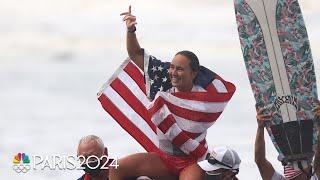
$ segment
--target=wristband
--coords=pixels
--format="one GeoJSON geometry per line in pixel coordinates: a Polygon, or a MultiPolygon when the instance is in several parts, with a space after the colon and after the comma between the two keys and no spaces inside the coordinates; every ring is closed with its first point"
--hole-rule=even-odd
{"type": "Polygon", "coordinates": [[[136,27],[133,27],[135,28],[131,30],[127,29],[127,32],[130,33],[135,33],[136,29],[136,27]]]}

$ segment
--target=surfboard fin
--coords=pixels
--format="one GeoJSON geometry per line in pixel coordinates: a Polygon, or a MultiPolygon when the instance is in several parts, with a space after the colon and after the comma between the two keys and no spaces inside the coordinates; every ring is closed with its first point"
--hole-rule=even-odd
{"type": "Polygon", "coordinates": [[[313,158],[314,153],[313,148],[313,140],[312,142],[313,134],[313,129],[314,125],[313,120],[304,120],[302,121],[293,121],[275,125],[271,125],[271,130],[275,139],[275,140],[284,156],[285,156],[284,161],[289,162],[300,161],[307,160],[308,161],[313,158]]]}

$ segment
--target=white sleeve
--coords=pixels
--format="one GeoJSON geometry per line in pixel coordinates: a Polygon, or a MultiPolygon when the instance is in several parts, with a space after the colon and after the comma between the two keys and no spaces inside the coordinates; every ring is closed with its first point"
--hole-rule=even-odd
{"type": "Polygon", "coordinates": [[[316,174],[316,173],[309,179],[312,180],[319,180],[319,179],[316,174]]]}
{"type": "Polygon", "coordinates": [[[272,180],[285,180],[284,176],[283,176],[279,173],[276,171],[275,171],[271,179],[272,180]]]}

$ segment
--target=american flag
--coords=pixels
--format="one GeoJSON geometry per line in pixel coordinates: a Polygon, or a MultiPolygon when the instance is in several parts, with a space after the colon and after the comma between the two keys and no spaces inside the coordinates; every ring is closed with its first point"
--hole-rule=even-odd
{"type": "Polygon", "coordinates": [[[296,170],[292,167],[287,165],[288,166],[284,166],[284,175],[286,180],[291,180],[301,175],[303,172],[302,170],[296,170]]]}
{"type": "MultiPolygon", "coordinates": [[[[181,92],[171,93],[161,91],[157,94],[152,91],[166,90],[170,88],[171,84],[168,80],[167,70],[169,66],[160,66],[154,63],[145,65],[147,68],[145,75],[131,60],[127,59],[120,67],[104,86],[98,94],[98,98],[104,108],[120,125],[124,129],[132,136],[149,152],[160,152],[158,133],[160,133],[169,139],[172,143],[190,157],[199,159],[204,157],[207,152],[207,147],[205,139],[206,131],[215,121],[220,115],[235,91],[235,86],[216,75],[212,78],[213,80],[206,87],[204,92],[191,92],[185,93],[181,92]],[[155,84],[155,79],[159,80],[168,85],[168,87],[160,84],[155,84]],[[156,78],[156,74],[150,74],[151,71],[162,71],[156,78]],[[152,97],[156,96],[152,102],[152,97]],[[158,90],[153,90],[158,87],[158,90]]],[[[149,56],[144,60],[150,62],[155,60],[153,56],[149,56]]]]}

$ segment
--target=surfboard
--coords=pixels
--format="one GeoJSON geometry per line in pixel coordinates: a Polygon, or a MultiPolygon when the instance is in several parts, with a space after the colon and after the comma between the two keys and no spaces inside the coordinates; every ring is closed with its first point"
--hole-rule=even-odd
{"type": "Polygon", "coordinates": [[[308,166],[311,162],[314,154],[316,142],[316,134],[313,109],[317,104],[317,93],[316,80],[311,51],[307,33],[301,10],[297,0],[234,0],[236,18],[242,51],[250,83],[256,102],[256,109],[265,108],[267,111],[275,113],[270,124],[266,127],[273,143],[279,153],[280,160],[285,164],[291,165],[296,169],[308,166]]]}

